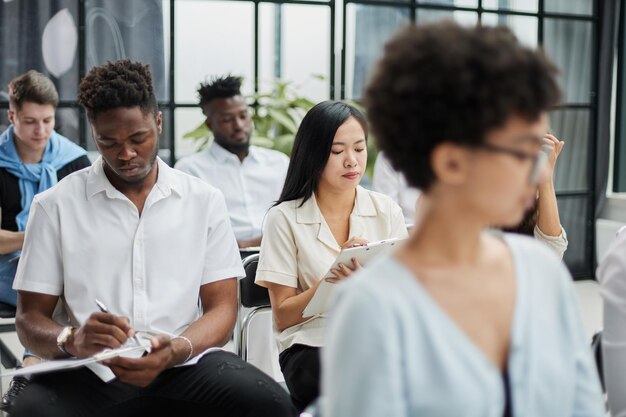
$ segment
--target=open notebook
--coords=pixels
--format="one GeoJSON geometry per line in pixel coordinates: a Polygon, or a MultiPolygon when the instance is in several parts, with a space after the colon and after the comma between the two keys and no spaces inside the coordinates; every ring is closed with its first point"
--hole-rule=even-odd
{"type": "Polygon", "coordinates": [[[133,344],[129,346],[123,346],[117,349],[106,349],[90,357],[81,359],[73,358],[45,361],[38,364],[22,368],[8,370],[2,373],[1,377],[10,376],[20,376],[51,372],[76,368],[100,362],[104,360],[116,357],[122,357],[137,358],[142,356],[145,352],[149,350],[149,346],[133,344]]]}
{"type": "Polygon", "coordinates": [[[116,357],[139,358],[151,351],[151,346],[150,339],[153,335],[161,333],[140,331],[135,334],[136,337],[128,338],[125,344],[119,348],[115,349],[106,349],[90,357],[84,358],[77,358],[57,359],[45,361],[38,364],[16,369],[7,370],[0,375],[1,377],[16,376],[24,376],[50,372],[62,371],[82,367],[87,367],[105,382],[110,381],[116,377],[110,369],[99,362],[116,357]]]}

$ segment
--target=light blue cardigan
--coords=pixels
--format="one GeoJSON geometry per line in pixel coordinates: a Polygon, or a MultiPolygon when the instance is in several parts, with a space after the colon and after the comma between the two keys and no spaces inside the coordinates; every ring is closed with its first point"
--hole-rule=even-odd
{"type": "MultiPolygon", "coordinates": [[[[327,417],[502,417],[504,408],[504,390],[502,374],[439,307],[409,271],[390,257],[371,266],[341,286],[330,320],[323,356],[322,416],[327,417]]],[[[547,417],[588,416],[604,416],[603,402],[597,374],[590,352],[589,341],[584,332],[570,274],[551,251],[529,237],[505,235],[505,239],[513,254],[516,273],[517,291],[508,367],[514,416],[547,417]]]]}

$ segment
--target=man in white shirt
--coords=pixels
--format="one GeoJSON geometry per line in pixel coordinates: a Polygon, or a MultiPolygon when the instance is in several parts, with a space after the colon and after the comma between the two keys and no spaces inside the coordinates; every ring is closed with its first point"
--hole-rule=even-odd
{"type": "Polygon", "coordinates": [[[200,99],[200,105],[206,117],[205,123],[213,134],[213,141],[205,151],[182,159],[174,167],[195,176],[223,191],[231,222],[239,248],[260,246],[263,219],[267,211],[279,197],[283,187],[289,162],[288,157],[281,152],[250,145],[250,139],[253,129],[250,110],[241,92],[241,78],[228,75],[200,85],[198,92],[200,99]]]}
{"type": "Polygon", "coordinates": [[[393,168],[382,152],[378,152],[374,168],[373,184],[374,190],[384,194],[390,197],[401,207],[405,219],[405,223],[410,225],[414,224],[416,215],[416,207],[420,192],[415,188],[409,186],[403,174],[393,169],[393,168]]]}
{"type": "Polygon", "coordinates": [[[141,357],[116,357],[87,368],[35,375],[16,403],[12,416],[127,416],[159,414],[164,410],[184,416],[292,416],[296,414],[285,391],[265,374],[220,348],[230,339],[236,316],[236,278],[244,273],[221,193],[204,182],[168,167],[157,155],[162,116],[157,107],[149,66],[124,60],[93,68],[79,84],[79,101],[86,109],[95,143],[102,156],[91,167],[69,176],[56,187],[35,197],[26,231],[25,242],[14,285],[19,292],[16,324],[21,343],[45,359],[89,357],[103,350],[146,343],[150,351],[141,357]],[[51,319],[58,300],[62,301],[69,318],[62,324],[51,319]]]}

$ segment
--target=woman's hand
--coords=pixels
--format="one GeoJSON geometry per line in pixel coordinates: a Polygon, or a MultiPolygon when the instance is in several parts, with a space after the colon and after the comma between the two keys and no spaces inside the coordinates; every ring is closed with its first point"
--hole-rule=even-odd
{"type": "Polygon", "coordinates": [[[560,140],[551,134],[545,134],[543,141],[544,146],[550,149],[548,153],[548,176],[550,181],[552,181],[556,162],[566,142],[560,140]]]}
{"type": "Polygon", "coordinates": [[[344,264],[340,263],[337,268],[332,268],[331,271],[335,276],[335,278],[326,278],[325,280],[331,283],[335,283],[350,276],[353,272],[357,270],[362,269],[362,267],[356,258],[351,258],[352,264],[350,268],[344,264]]]}
{"type": "MultiPolygon", "coordinates": [[[[350,276],[353,272],[362,268],[359,262],[355,258],[351,258],[352,265],[348,266],[344,264],[339,264],[337,268],[332,268],[331,271],[335,276],[335,278],[327,278],[326,281],[328,282],[335,283],[350,276]]],[[[368,241],[361,237],[352,237],[342,245],[342,250],[354,247],[364,246],[367,245],[368,241]]]]}
{"type": "Polygon", "coordinates": [[[341,246],[341,250],[346,249],[354,247],[363,246],[367,245],[369,241],[361,237],[352,237],[341,246]]]}

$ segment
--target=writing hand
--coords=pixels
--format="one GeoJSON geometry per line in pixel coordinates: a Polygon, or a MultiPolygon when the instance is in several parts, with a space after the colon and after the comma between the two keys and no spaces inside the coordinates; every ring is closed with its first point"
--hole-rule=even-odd
{"type": "Polygon", "coordinates": [[[107,348],[113,349],[118,348],[125,343],[128,338],[133,336],[134,332],[127,317],[113,315],[109,313],[97,312],[92,314],[82,326],[75,331],[73,337],[66,346],[66,350],[76,357],[81,358],[91,356],[107,348]]]}

